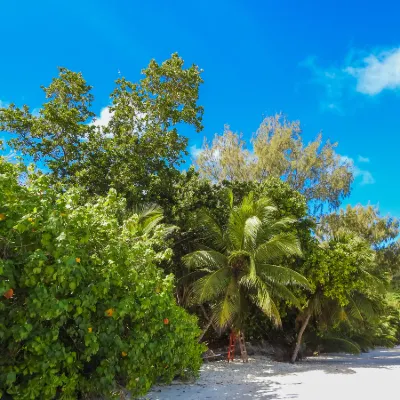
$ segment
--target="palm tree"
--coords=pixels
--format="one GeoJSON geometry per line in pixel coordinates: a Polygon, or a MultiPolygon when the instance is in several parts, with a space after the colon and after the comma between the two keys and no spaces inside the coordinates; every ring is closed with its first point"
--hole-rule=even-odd
{"type": "MultiPolygon", "coordinates": [[[[325,324],[334,324],[340,321],[346,321],[349,323],[354,320],[361,321],[372,319],[376,316],[376,309],[374,301],[369,294],[358,290],[352,290],[346,293],[346,298],[339,303],[339,299],[326,296],[324,292],[324,286],[319,284],[314,291],[309,297],[307,305],[298,318],[301,322],[300,329],[297,336],[295,348],[292,354],[291,361],[293,363],[297,360],[298,354],[301,346],[304,333],[312,317],[319,322],[324,321],[325,324]]],[[[371,265],[368,261],[361,259],[355,266],[357,269],[353,276],[353,280],[362,280],[368,287],[370,292],[381,294],[385,294],[385,287],[382,281],[370,272],[371,265]]],[[[331,235],[330,239],[319,243],[319,247],[328,249],[338,243],[344,243],[349,239],[353,239],[368,246],[363,240],[347,230],[340,230],[331,235]]]]}
{"type": "Polygon", "coordinates": [[[255,199],[251,192],[239,206],[233,207],[233,199],[231,195],[231,209],[227,224],[222,227],[205,211],[200,212],[197,220],[204,233],[204,244],[196,251],[184,256],[183,260],[188,268],[200,271],[205,275],[192,284],[190,300],[193,304],[210,303],[213,311],[212,320],[215,325],[221,328],[231,327],[231,332],[244,332],[244,323],[248,302],[254,302],[277,326],[281,325],[280,314],[275,301],[278,297],[300,307],[299,301],[288,287],[291,283],[308,287],[308,282],[303,276],[290,268],[280,265],[281,261],[288,257],[301,255],[299,239],[289,230],[295,221],[291,218],[277,218],[277,209],[268,198],[255,199]]]}
{"type": "Polygon", "coordinates": [[[138,238],[140,238],[143,236],[149,235],[155,231],[160,225],[163,225],[163,233],[166,235],[170,234],[177,227],[169,225],[167,226],[162,223],[164,216],[163,209],[159,206],[155,204],[150,203],[139,206],[133,207],[133,212],[127,223],[127,227],[130,231],[135,233],[138,238]]]}
{"type": "MultiPolygon", "coordinates": [[[[297,360],[298,354],[301,347],[303,336],[310,321],[313,319],[320,323],[323,321],[325,325],[334,325],[341,321],[345,321],[351,326],[355,321],[360,322],[371,320],[377,317],[377,312],[374,301],[366,296],[364,293],[358,292],[350,293],[348,297],[348,304],[345,306],[340,305],[338,301],[324,296],[322,289],[318,289],[310,298],[307,306],[298,318],[301,323],[300,329],[297,336],[295,348],[292,354],[291,361],[293,363],[297,360]]],[[[339,337],[329,336],[325,340],[343,342],[351,351],[359,352],[360,348],[357,344],[347,339],[339,337]]]]}

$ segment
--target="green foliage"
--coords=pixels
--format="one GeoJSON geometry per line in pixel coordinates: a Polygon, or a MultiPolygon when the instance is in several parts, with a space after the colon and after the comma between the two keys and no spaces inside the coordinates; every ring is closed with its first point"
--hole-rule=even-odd
{"type": "Polygon", "coordinates": [[[389,216],[385,217],[381,216],[378,208],[370,205],[364,207],[360,205],[353,207],[349,205],[345,209],[341,209],[338,213],[334,213],[324,216],[319,225],[318,234],[329,238],[342,230],[350,231],[366,240],[369,244],[375,248],[382,248],[393,240],[399,233],[399,221],[395,218],[389,216]]]}
{"type": "Polygon", "coordinates": [[[0,130],[12,134],[9,144],[20,154],[45,167],[46,175],[35,174],[22,166],[0,161],[0,389],[18,398],[75,398],[80,395],[117,393],[123,385],[136,394],[145,392],[154,382],[196,372],[200,364],[197,322],[174,303],[190,304],[190,310],[201,314],[220,333],[222,327],[245,330],[252,336],[292,347],[296,336],[296,324],[300,328],[296,346],[299,350],[304,330],[307,346],[356,351],[379,345],[389,346],[400,340],[398,291],[400,284],[399,220],[381,216],[376,207],[351,207],[326,215],[328,209],[337,209],[350,192],[354,168],[336,152],[336,144],[323,141],[322,135],[305,145],[299,122],[289,122],[279,115],[265,119],[252,139],[250,152],[243,138],[226,127],[223,135],[217,135],[211,145],[205,143],[196,164],[186,172],[179,172],[188,145],[181,128],[202,131],[203,108],[198,105],[202,71],[196,66],[184,67],[183,59],[175,54],[161,64],[152,60],[137,83],[120,77],[110,96],[110,121],[106,127],[96,124],[91,107],[95,97],[82,75],[60,67],[58,76],[44,90],[46,101],[36,114],[28,106],[0,108],[0,130]],[[171,271],[179,284],[174,285],[171,271]],[[275,329],[282,322],[283,330],[275,329]]]}
{"type": "Polygon", "coordinates": [[[182,163],[181,155],[186,154],[187,138],[181,135],[178,129],[185,125],[194,127],[197,132],[201,131],[203,108],[197,105],[199,88],[202,81],[199,68],[194,65],[186,69],[183,68],[184,60],[174,53],[169,59],[160,64],[152,60],[147,68],[142,71],[144,78],[136,84],[123,78],[117,80],[115,89],[111,95],[112,104],[110,110],[112,117],[108,126],[103,128],[101,136],[90,142],[91,150],[90,157],[80,177],[79,182],[87,185],[92,193],[103,193],[113,186],[120,193],[127,196],[128,202],[147,201],[158,202],[158,196],[165,191],[169,192],[171,184],[179,172],[174,168],[182,163]]]}
{"type": "Polygon", "coordinates": [[[49,169],[56,179],[71,177],[78,171],[88,150],[88,143],[84,140],[94,134],[94,127],[88,125],[94,114],[90,109],[93,99],[91,92],[91,87],[87,85],[81,74],[70,71],[64,68],[59,68],[59,76],[53,80],[48,87],[42,87],[48,100],[39,111],[37,116],[32,113],[26,104],[21,109],[12,104],[7,108],[0,108],[0,131],[5,131],[17,135],[8,143],[23,154],[31,156],[35,162],[40,161],[45,161],[49,169]]]}
{"type": "Polygon", "coordinates": [[[195,65],[185,69],[183,59],[174,53],[171,58],[159,64],[153,59],[142,72],[144,78],[135,84],[122,77],[116,81],[116,86],[111,95],[111,120],[105,128],[90,123],[94,116],[90,108],[93,98],[90,87],[79,73],[75,73],[64,68],[59,68],[59,75],[44,91],[48,100],[39,111],[38,116],[32,114],[27,106],[19,108],[11,104],[9,108],[0,108],[0,130],[16,135],[10,144],[23,154],[46,163],[55,181],[61,178],[66,182],[79,184],[91,194],[106,194],[111,187],[126,197],[130,206],[141,201],[157,203],[160,193],[167,192],[179,173],[176,168],[182,161],[182,155],[186,154],[187,138],[179,134],[183,125],[192,126],[198,133],[202,128],[203,108],[197,104],[202,71],[195,65]]]}
{"type": "Polygon", "coordinates": [[[324,296],[338,302],[342,307],[349,303],[349,294],[355,291],[367,291],[370,283],[376,281],[370,273],[374,266],[375,259],[375,255],[373,251],[366,242],[356,236],[349,236],[327,242],[315,247],[314,251],[309,255],[304,265],[305,273],[314,289],[322,288],[324,296]]]}
{"type": "Polygon", "coordinates": [[[301,325],[292,359],[293,363],[296,360],[303,336],[311,317],[316,321],[314,345],[319,344],[328,349],[332,349],[332,345],[336,345],[338,350],[344,347],[352,351],[358,351],[364,347],[361,332],[365,332],[369,329],[377,327],[379,313],[384,310],[386,289],[384,282],[374,274],[376,267],[376,259],[374,251],[367,242],[358,236],[347,232],[339,231],[330,240],[319,244],[316,242],[313,249],[309,254],[303,266],[305,275],[309,279],[312,289],[312,293],[306,295],[306,306],[298,318],[301,325]]]}
{"type": "Polygon", "coordinates": [[[169,382],[177,375],[185,376],[198,373],[203,347],[196,343],[199,332],[195,318],[176,305],[173,292],[173,277],[164,275],[155,264],[172,256],[165,240],[165,228],[160,222],[159,209],[153,207],[140,213],[127,214],[125,201],[112,190],[106,197],[99,197],[86,201],[81,190],[50,186],[48,176],[35,174],[0,159],[0,393],[8,393],[16,399],[73,399],[85,395],[112,395],[127,387],[134,395],[143,394],[157,381],[169,382]]]}
{"type": "Polygon", "coordinates": [[[197,215],[197,224],[203,228],[203,248],[184,256],[185,265],[190,269],[203,272],[204,276],[196,281],[192,286],[191,300],[195,303],[211,302],[213,311],[213,319],[217,326],[243,330],[249,302],[255,304],[278,325],[280,325],[279,311],[275,302],[277,298],[282,298],[298,306],[298,300],[286,285],[296,285],[308,286],[307,280],[295,271],[279,264],[287,258],[301,255],[300,244],[297,238],[290,230],[295,220],[288,217],[279,219],[276,208],[268,198],[254,199],[254,194],[250,193],[239,205],[231,208],[227,224],[221,227],[205,210],[197,215]]]}
{"type": "Polygon", "coordinates": [[[291,188],[289,184],[276,177],[271,176],[261,182],[251,181],[253,182],[238,182],[240,181],[231,182],[227,181],[223,182],[223,187],[229,188],[233,193],[235,201],[239,204],[245,196],[247,196],[250,192],[254,192],[254,194],[257,198],[266,197],[270,198],[277,207],[277,211],[280,217],[291,216],[297,219],[303,219],[307,214],[307,203],[306,198],[297,191],[291,188]]]}
{"type": "Polygon", "coordinates": [[[324,143],[320,133],[314,142],[306,144],[302,141],[300,123],[286,121],[281,115],[265,118],[251,141],[252,151],[247,149],[241,135],[234,133],[226,126],[223,135],[216,135],[211,145],[205,142],[202,151],[196,161],[197,165],[202,176],[215,182],[231,181],[236,182],[262,182],[269,177],[284,179],[291,187],[304,195],[315,214],[320,214],[327,205],[332,208],[338,208],[343,198],[349,195],[353,177],[352,164],[344,162],[335,150],[336,145],[329,142],[324,143]]]}
{"type": "MultiPolygon", "coordinates": [[[[337,321],[335,325],[331,326],[327,329],[318,331],[319,339],[312,344],[317,343],[322,346],[325,351],[336,351],[341,350],[344,343],[349,342],[358,347],[359,351],[366,351],[377,346],[392,347],[399,343],[399,329],[398,322],[400,317],[399,312],[398,303],[395,308],[388,304],[387,299],[381,299],[372,303],[375,308],[374,314],[370,314],[368,317],[363,313],[361,318],[357,315],[355,319],[349,312],[345,319],[337,321]],[[342,342],[333,338],[344,340],[342,342]]],[[[359,308],[362,312],[369,311],[365,308],[359,308]]],[[[351,349],[344,348],[346,351],[351,349]]]]}

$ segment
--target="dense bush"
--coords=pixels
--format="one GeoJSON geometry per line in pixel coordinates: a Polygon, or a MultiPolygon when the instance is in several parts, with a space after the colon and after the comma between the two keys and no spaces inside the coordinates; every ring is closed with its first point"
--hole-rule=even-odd
{"type": "Polygon", "coordinates": [[[173,276],[164,276],[155,263],[171,257],[171,251],[165,244],[165,228],[154,219],[145,226],[137,214],[126,215],[125,201],[112,191],[105,197],[93,198],[85,203],[83,194],[76,189],[51,188],[45,175],[40,176],[0,159],[0,395],[7,393],[18,399],[71,399],[100,394],[108,396],[126,386],[135,395],[144,394],[155,381],[170,381],[174,376],[196,374],[200,366],[203,347],[196,343],[199,332],[195,318],[176,305],[173,293],[173,276]]]}

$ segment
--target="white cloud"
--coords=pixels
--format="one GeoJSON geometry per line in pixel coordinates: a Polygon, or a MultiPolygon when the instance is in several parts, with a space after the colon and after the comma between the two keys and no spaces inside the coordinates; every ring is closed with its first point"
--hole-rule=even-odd
{"type": "MultiPolygon", "coordinates": [[[[95,121],[91,122],[90,125],[96,126],[100,128],[103,133],[103,127],[107,127],[111,120],[115,112],[111,112],[108,106],[101,109],[100,113],[100,117],[95,119],[95,121]]],[[[132,121],[134,126],[133,131],[140,135],[143,130],[146,126],[147,122],[146,113],[135,113],[132,121]]],[[[105,137],[112,137],[112,133],[108,133],[105,137]]]]}
{"type": "Polygon", "coordinates": [[[220,151],[221,150],[217,149],[213,151],[213,156],[215,160],[219,160],[220,158],[220,151]]]}
{"type": "Polygon", "coordinates": [[[364,157],[360,155],[358,157],[358,162],[363,163],[369,163],[370,161],[370,159],[366,157],[364,157]]]}
{"type": "Polygon", "coordinates": [[[107,126],[111,120],[113,114],[114,113],[110,112],[109,107],[105,107],[101,109],[100,113],[100,117],[95,120],[95,121],[90,124],[92,125],[102,127],[107,126]]]}
{"type": "Polygon", "coordinates": [[[381,92],[386,89],[396,89],[400,88],[400,48],[394,48],[394,49],[376,54],[371,54],[366,57],[360,62],[361,66],[350,66],[345,69],[346,72],[357,79],[357,83],[356,90],[361,93],[373,96],[381,92]]]}
{"type": "Polygon", "coordinates": [[[323,111],[328,111],[340,114],[343,114],[342,106],[341,102],[343,95],[347,88],[349,75],[344,73],[340,67],[332,66],[326,68],[319,65],[315,57],[309,57],[299,64],[311,71],[312,77],[308,83],[315,85],[321,88],[323,94],[319,96],[320,98],[320,109],[323,111]]]}
{"type": "MultiPolygon", "coordinates": [[[[195,159],[199,157],[202,153],[204,150],[204,148],[197,147],[197,145],[194,145],[190,147],[190,152],[191,156],[195,159]]],[[[221,150],[217,149],[212,152],[212,157],[213,161],[218,161],[220,158],[220,151],[221,150]]]]}
{"type": "Polygon", "coordinates": [[[375,180],[370,172],[366,170],[363,170],[357,167],[355,167],[354,171],[355,177],[361,177],[361,181],[360,183],[361,185],[365,185],[374,184],[375,182],[375,180]]]}
{"type": "MultiPolygon", "coordinates": [[[[321,109],[343,114],[344,102],[358,94],[373,96],[378,94],[385,90],[393,90],[400,89],[400,47],[396,47],[390,50],[368,53],[354,49],[350,51],[343,61],[339,61],[336,65],[324,66],[319,65],[315,57],[309,57],[300,64],[311,71],[312,77],[309,83],[319,86],[323,92],[320,102],[321,109]]],[[[352,105],[348,102],[347,106],[352,105]]]]}
{"type": "Polygon", "coordinates": [[[367,170],[362,169],[357,166],[352,158],[347,156],[341,156],[341,159],[343,163],[348,165],[350,164],[353,169],[354,177],[360,179],[360,183],[361,185],[365,185],[374,184],[375,180],[370,172],[367,170]]]}
{"type": "Polygon", "coordinates": [[[195,159],[199,157],[200,153],[201,154],[203,150],[204,149],[197,147],[197,145],[194,145],[190,147],[190,152],[191,156],[195,159]]]}

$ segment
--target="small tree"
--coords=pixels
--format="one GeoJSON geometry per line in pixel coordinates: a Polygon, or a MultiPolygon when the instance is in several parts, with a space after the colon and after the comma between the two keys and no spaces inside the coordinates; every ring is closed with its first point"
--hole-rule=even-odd
{"type": "Polygon", "coordinates": [[[119,78],[110,97],[110,120],[106,126],[98,126],[94,121],[92,87],[87,84],[82,75],[64,68],[59,68],[59,74],[48,86],[43,88],[47,100],[36,114],[31,112],[28,106],[18,107],[13,104],[6,108],[0,107],[0,131],[12,133],[14,138],[8,143],[19,152],[32,157],[34,161],[45,163],[53,179],[81,185],[90,193],[104,195],[112,188],[127,198],[129,206],[142,202],[157,202],[171,191],[171,184],[179,173],[177,167],[183,162],[188,140],[181,132],[183,126],[191,127],[198,132],[202,130],[203,109],[198,103],[202,72],[195,64],[185,68],[183,59],[174,53],[170,58],[161,63],[152,60],[142,72],[143,78],[137,82],[132,82],[123,77],[119,78]]]}
{"type": "Polygon", "coordinates": [[[311,319],[314,318],[318,321],[329,321],[332,325],[344,320],[370,318],[374,316],[373,300],[377,293],[385,293],[385,288],[382,282],[372,274],[376,255],[367,242],[353,234],[340,232],[327,242],[317,243],[305,262],[304,271],[314,289],[308,297],[306,306],[298,319],[301,323],[291,361],[296,362],[305,331],[311,319]]]}
{"type": "Polygon", "coordinates": [[[252,193],[245,197],[240,205],[231,208],[228,223],[224,226],[219,226],[206,211],[200,213],[197,222],[203,233],[203,244],[200,249],[185,256],[184,261],[188,268],[196,270],[206,274],[192,285],[191,299],[193,303],[211,302],[213,311],[212,318],[216,325],[222,328],[230,327],[231,331],[243,331],[248,301],[253,302],[279,326],[281,322],[276,299],[284,299],[299,307],[299,301],[287,286],[295,284],[307,287],[308,283],[304,277],[295,271],[280,264],[286,257],[301,257],[299,239],[289,230],[295,221],[291,218],[277,219],[276,208],[268,198],[262,198],[257,201],[252,193]]]}
{"type": "Polygon", "coordinates": [[[262,182],[268,177],[283,178],[291,187],[304,195],[315,213],[319,214],[324,211],[327,205],[331,208],[338,208],[343,198],[350,194],[350,187],[353,180],[353,167],[352,163],[345,161],[336,152],[336,143],[324,142],[321,133],[317,136],[316,140],[307,144],[303,142],[301,127],[299,121],[289,122],[280,115],[264,118],[264,120],[251,140],[251,149],[246,148],[246,144],[241,135],[234,133],[226,126],[222,135],[216,135],[211,144],[204,142],[203,149],[195,161],[202,176],[215,182],[232,181],[249,182],[253,181],[262,182]]]}

